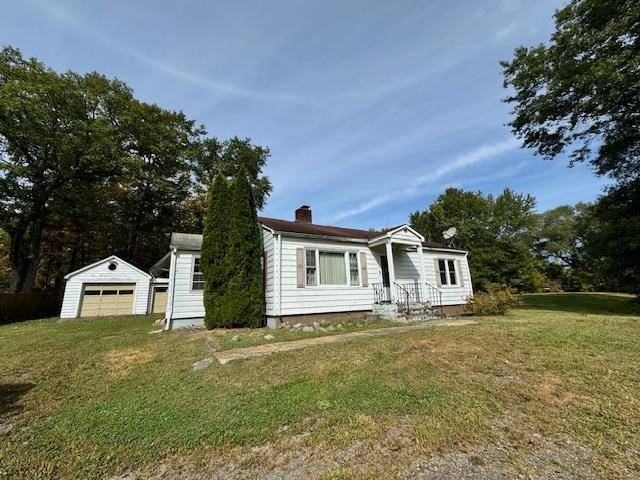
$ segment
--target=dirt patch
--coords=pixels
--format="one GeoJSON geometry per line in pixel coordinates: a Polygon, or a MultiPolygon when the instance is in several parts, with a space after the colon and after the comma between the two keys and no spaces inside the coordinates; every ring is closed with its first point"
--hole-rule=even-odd
{"type": "Polygon", "coordinates": [[[492,419],[488,424],[487,443],[430,456],[416,462],[405,472],[404,479],[437,480],[450,478],[476,480],[503,479],[540,479],[571,480],[575,479],[594,480],[603,478],[632,479],[638,478],[638,472],[629,469],[623,465],[606,461],[591,447],[566,436],[544,436],[528,426],[525,418],[517,414],[511,414],[492,419]]]}
{"type": "Polygon", "coordinates": [[[212,449],[206,448],[190,455],[171,455],[138,471],[112,478],[132,480],[149,479],[185,480],[208,479],[266,479],[271,480],[292,479],[386,478],[428,480],[463,479],[475,480],[512,479],[596,480],[601,478],[632,479],[638,478],[638,473],[619,464],[603,463],[599,454],[588,446],[567,437],[546,437],[526,426],[525,419],[514,413],[488,421],[482,435],[471,442],[455,443],[442,452],[424,457],[413,433],[415,420],[408,415],[393,422],[381,421],[368,425],[376,421],[367,417],[367,429],[372,432],[372,436],[346,434],[347,442],[333,440],[328,444],[317,439],[311,432],[282,437],[277,441],[258,446],[234,447],[212,449]]]}
{"type": "Polygon", "coordinates": [[[128,349],[113,350],[105,355],[104,361],[110,375],[115,378],[124,378],[129,372],[132,367],[150,362],[155,357],[155,353],[151,351],[132,348],[126,348],[128,349]]]}

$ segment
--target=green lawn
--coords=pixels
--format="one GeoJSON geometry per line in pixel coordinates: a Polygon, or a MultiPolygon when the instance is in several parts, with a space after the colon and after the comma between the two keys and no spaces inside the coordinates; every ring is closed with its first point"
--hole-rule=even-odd
{"type": "MultiPolygon", "coordinates": [[[[265,330],[240,332],[241,342],[229,341],[236,332],[179,331],[149,334],[152,322],[148,317],[69,322],[35,321],[0,327],[0,425],[13,425],[9,433],[0,433],[0,478],[104,478],[135,470],[145,477],[171,478],[171,472],[212,473],[232,466],[237,478],[262,476],[265,468],[295,468],[286,455],[309,453],[308,465],[327,459],[327,467],[306,475],[310,478],[402,478],[416,458],[429,458],[433,453],[463,452],[476,465],[484,465],[485,447],[506,441],[510,444],[509,465],[525,476],[531,474],[527,454],[535,451],[537,438],[574,442],[591,453],[587,467],[597,477],[621,478],[640,475],[640,317],[632,297],[601,294],[549,294],[526,296],[523,308],[502,317],[481,317],[475,325],[451,328],[441,327],[405,334],[359,340],[269,356],[193,371],[192,363],[211,355],[211,350],[262,343],[265,330]]],[[[276,340],[288,340],[303,333],[276,331],[276,340]]]]}

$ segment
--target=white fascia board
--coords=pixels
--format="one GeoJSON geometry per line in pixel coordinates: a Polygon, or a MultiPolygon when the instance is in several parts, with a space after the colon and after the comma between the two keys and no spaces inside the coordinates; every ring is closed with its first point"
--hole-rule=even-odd
{"type": "Polygon", "coordinates": [[[108,261],[117,261],[125,264],[150,279],[151,275],[148,273],[123,260],[115,255],[110,256],[86,266],[79,269],[75,271],[71,272],[64,276],[64,279],[67,280],[73,276],[99,265],[108,261]]]}
{"type": "Polygon", "coordinates": [[[309,234],[301,233],[289,232],[275,231],[273,232],[285,237],[304,238],[336,241],[339,242],[354,243],[367,244],[368,240],[348,237],[344,237],[328,235],[309,234]]]}

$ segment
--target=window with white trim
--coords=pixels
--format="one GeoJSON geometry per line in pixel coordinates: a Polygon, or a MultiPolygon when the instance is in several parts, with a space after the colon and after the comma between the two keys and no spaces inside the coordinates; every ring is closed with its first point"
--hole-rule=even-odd
{"type": "Polygon", "coordinates": [[[360,286],[360,277],[358,256],[357,252],[350,252],[315,249],[305,249],[305,282],[306,286],[360,286]]]}
{"type": "Polygon", "coordinates": [[[455,265],[455,261],[451,259],[438,259],[438,267],[440,278],[440,282],[442,286],[448,285],[453,286],[458,285],[458,280],[455,265]]]}
{"type": "Polygon", "coordinates": [[[357,253],[349,252],[349,260],[350,282],[351,286],[359,286],[360,282],[359,278],[358,257],[357,253]]]}
{"type": "Polygon", "coordinates": [[[306,270],[305,268],[306,276],[306,285],[311,286],[317,285],[317,269],[316,254],[316,250],[306,250],[305,253],[306,270]]]}
{"type": "Polygon", "coordinates": [[[192,290],[196,291],[197,290],[204,290],[204,274],[202,271],[201,266],[200,257],[195,257],[193,262],[192,283],[192,290]]]}

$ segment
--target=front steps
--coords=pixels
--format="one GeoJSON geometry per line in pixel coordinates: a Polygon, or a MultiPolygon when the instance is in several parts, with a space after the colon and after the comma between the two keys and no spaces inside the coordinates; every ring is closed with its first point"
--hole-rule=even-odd
{"type": "Polygon", "coordinates": [[[436,307],[432,307],[429,302],[411,302],[407,305],[400,305],[393,303],[374,304],[373,314],[383,319],[401,322],[418,322],[429,321],[442,317],[441,313],[436,307]]]}

